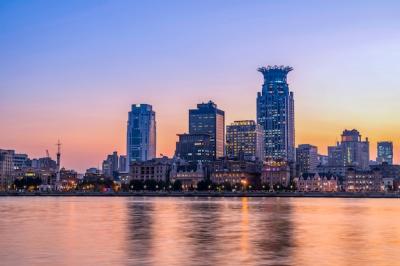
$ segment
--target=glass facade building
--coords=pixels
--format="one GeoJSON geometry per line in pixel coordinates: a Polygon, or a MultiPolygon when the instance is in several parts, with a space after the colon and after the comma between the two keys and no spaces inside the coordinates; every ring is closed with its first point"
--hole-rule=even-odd
{"type": "Polygon", "coordinates": [[[264,83],[262,87],[262,91],[258,93],[257,100],[257,123],[263,127],[265,138],[265,155],[267,159],[278,159],[293,162],[295,161],[295,139],[294,116],[294,96],[293,92],[289,91],[289,87],[287,81],[287,75],[293,68],[286,66],[269,66],[259,68],[258,71],[262,73],[264,77],[264,83]]]}
{"type": "Polygon", "coordinates": [[[393,163],[393,143],[389,141],[385,141],[381,142],[378,142],[377,145],[377,162],[381,164],[383,163],[387,163],[390,165],[394,164],[393,163]]]}
{"type": "Polygon", "coordinates": [[[197,109],[193,109],[189,110],[189,134],[208,134],[210,137],[210,144],[212,157],[215,159],[225,156],[225,114],[223,110],[218,109],[216,104],[211,101],[207,103],[202,103],[197,105],[197,109]]]}
{"type": "Polygon", "coordinates": [[[152,109],[152,106],[147,104],[136,104],[131,106],[131,110],[128,115],[127,132],[127,155],[128,167],[131,162],[136,161],[146,161],[152,159],[156,157],[156,126],[155,113],[152,109]]]}
{"type": "Polygon", "coordinates": [[[176,156],[188,162],[209,162],[213,160],[213,157],[211,149],[210,140],[210,134],[178,134],[179,139],[176,145],[176,149],[175,156],[176,156]]]}
{"type": "Polygon", "coordinates": [[[230,125],[227,126],[226,137],[226,152],[228,157],[233,157],[248,160],[257,160],[255,159],[263,160],[265,156],[264,155],[264,132],[261,126],[257,124],[252,120],[245,120],[241,121],[235,121],[230,125]]]}

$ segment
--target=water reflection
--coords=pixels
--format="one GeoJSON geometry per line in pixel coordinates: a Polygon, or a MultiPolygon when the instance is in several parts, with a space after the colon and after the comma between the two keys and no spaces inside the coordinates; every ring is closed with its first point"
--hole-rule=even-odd
{"type": "Polygon", "coordinates": [[[400,247],[400,225],[397,221],[400,208],[399,200],[335,199],[242,198],[54,198],[0,198],[0,256],[2,265],[175,265],[361,265],[398,265],[398,251],[400,247]]]}

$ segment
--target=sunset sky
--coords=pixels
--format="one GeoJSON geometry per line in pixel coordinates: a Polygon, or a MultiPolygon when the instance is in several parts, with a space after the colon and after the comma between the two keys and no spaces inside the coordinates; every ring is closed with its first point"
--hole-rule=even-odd
{"type": "Polygon", "coordinates": [[[291,90],[295,92],[296,126],[296,144],[309,143],[317,145],[321,153],[326,153],[327,145],[334,145],[344,128],[355,128],[371,140],[371,160],[376,158],[376,141],[389,139],[395,143],[395,161],[400,163],[400,1],[264,1],[84,1],[0,1],[0,148],[29,154],[31,158],[44,157],[47,148],[55,159],[57,139],[62,141],[62,166],[83,171],[87,168],[99,166],[106,155],[115,150],[120,154],[126,154],[126,122],[131,103],[151,103],[156,112],[157,128],[157,154],[172,155],[175,149],[176,134],[186,132],[188,128],[188,109],[203,101],[213,100],[226,114],[226,123],[243,119],[256,119],[256,93],[261,90],[263,79],[257,68],[266,65],[288,65],[294,68],[288,78],[291,90]]]}

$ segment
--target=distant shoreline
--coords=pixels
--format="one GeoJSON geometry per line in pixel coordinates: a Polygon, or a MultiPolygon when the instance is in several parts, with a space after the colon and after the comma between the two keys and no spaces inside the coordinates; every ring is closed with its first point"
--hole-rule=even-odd
{"type": "Polygon", "coordinates": [[[145,192],[0,192],[0,197],[7,197],[12,196],[19,197],[23,196],[36,197],[107,197],[224,197],[228,198],[235,197],[285,197],[308,198],[400,198],[400,193],[396,193],[362,192],[358,193],[342,192],[329,193],[311,192],[233,192],[151,192],[147,191],[145,192]]]}

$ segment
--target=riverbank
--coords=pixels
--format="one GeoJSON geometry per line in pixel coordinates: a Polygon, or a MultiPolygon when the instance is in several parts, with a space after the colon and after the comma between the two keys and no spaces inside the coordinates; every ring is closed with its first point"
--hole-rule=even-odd
{"type": "Polygon", "coordinates": [[[299,197],[322,198],[400,198],[400,193],[385,193],[371,192],[361,193],[340,192],[332,193],[310,192],[195,192],[191,191],[179,192],[159,192],[141,191],[139,192],[0,192],[0,196],[24,196],[65,197],[75,196],[84,197],[299,197]]]}

